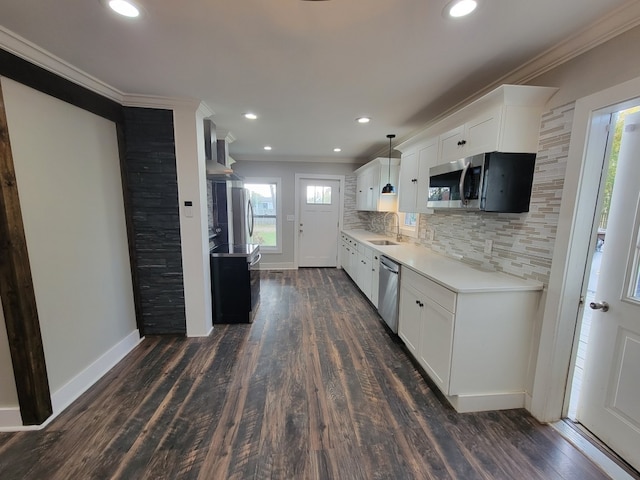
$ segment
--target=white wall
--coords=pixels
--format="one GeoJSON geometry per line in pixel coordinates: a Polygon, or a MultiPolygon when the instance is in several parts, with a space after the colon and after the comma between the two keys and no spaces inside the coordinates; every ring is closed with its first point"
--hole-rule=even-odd
{"type": "Polygon", "coordinates": [[[2,86],[35,293],[42,334],[47,369],[55,412],[64,406],[98,377],[124,354],[119,347],[137,337],[115,123],[102,118],[3,77],[2,86]]]}
{"type": "Polygon", "coordinates": [[[203,120],[212,113],[203,105],[187,104],[173,106],[180,216],[181,242],[187,336],[208,336],[213,329],[210,270],[208,261],[209,251],[206,174],[205,162],[203,120]],[[185,202],[192,202],[192,208],[185,208],[185,202]]]}
{"type": "Polygon", "coordinates": [[[296,173],[309,174],[340,175],[350,175],[362,164],[328,163],[289,162],[277,161],[238,161],[232,165],[235,173],[243,177],[257,177],[282,178],[281,191],[277,193],[281,202],[283,219],[282,224],[282,240],[283,244],[282,253],[263,253],[262,265],[277,265],[283,268],[292,268],[295,264],[294,254],[296,229],[294,221],[286,221],[287,215],[295,215],[295,177],[296,173]]]}

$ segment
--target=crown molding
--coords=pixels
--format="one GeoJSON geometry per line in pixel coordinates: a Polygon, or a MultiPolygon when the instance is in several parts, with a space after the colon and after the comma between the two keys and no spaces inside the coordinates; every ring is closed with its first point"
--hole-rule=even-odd
{"type": "MultiPolygon", "coordinates": [[[[469,96],[435,117],[427,124],[397,139],[397,145],[403,146],[412,142],[429,128],[455,112],[504,84],[524,84],[635,27],[640,25],[640,2],[636,0],[629,0],[624,4],[613,10],[595,22],[548,49],[530,60],[469,96]]],[[[374,158],[384,154],[383,148],[368,158],[374,158]]]]}
{"type": "Polygon", "coordinates": [[[525,83],[557,67],[633,28],[640,25],[640,3],[636,0],[630,0],[618,8],[613,10],[594,23],[583,29],[547,50],[496,81],[497,84],[508,83],[525,83]]]}
{"type": "Polygon", "coordinates": [[[47,70],[63,78],[86,88],[107,98],[122,104],[123,94],[122,92],[81,70],[33,43],[5,28],[0,25],[0,47],[9,52],[31,63],[47,70]]]}
{"type": "Polygon", "coordinates": [[[173,110],[177,108],[187,108],[195,111],[201,108],[202,104],[200,101],[192,98],[169,97],[135,94],[124,94],[121,101],[122,105],[127,107],[150,108],[173,110]]]}
{"type": "Polygon", "coordinates": [[[354,164],[361,165],[367,162],[367,160],[362,158],[344,157],[305,156],[285,155],[279,155],[271,153],[266,153],[264,154],[250,154],[246,155],[240,154],[234,154],[234,159],[237,161],[264,162],[301,163],[316,163],[339,164],[354,164]]]}

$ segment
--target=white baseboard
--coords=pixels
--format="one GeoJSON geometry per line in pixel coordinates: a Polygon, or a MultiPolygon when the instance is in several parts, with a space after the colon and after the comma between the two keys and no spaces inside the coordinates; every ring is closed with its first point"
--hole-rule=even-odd
{"type": "Polygon", "coordinates": [[[51,394],[53,413],[42,425],[24,426],[20,415],[19,408],[4,409],[5,413],[0,408],[0,431],[13,431],[36,430],[42,429],[47,425],[118,363],[143,340],[136,329],[111,348],[62,387],[51,394]]]}
{"type": "Polygon", "coordinates": [[[487,394],[471,395],[447,396],[448,400],[458,413],[462,413],[475,412],[493,410],[500,410],[522,408],[525,406],[525,396],[524,392],[516,392],[514,393],[507,393],[487,394]]]}
{"type": "Polygon", "coordinates": [[[17,425],[22,425],[22,421],[19,406],[13,407],[4,407],[0,408],[0,432],[7,431],[13,431],[8,429],[15,427],[17,425]]]}
{"type": "Polygon", "coordinates": [[[260,270],[295,270],[297,269],[296,265],[292,262],[273,263],[269,263],[261,262],[260,265],[260,270]]]}

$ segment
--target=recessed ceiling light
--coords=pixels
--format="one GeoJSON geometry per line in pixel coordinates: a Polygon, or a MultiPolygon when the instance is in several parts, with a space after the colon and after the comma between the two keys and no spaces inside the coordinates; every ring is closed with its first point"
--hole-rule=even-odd
{"type": "Polygon", "coordinates": [[[363,124],[369,123],[372,120],[368,117],[360,117],[356,119],[357,122],[363,124]]]}
{"type": "Polygon", "coordinates": [[[272,149],[272,147],[268,145],[266,146],[264,146],[264,150],[269,151],[273,150],[272,149]]]}
{"type": "Polygon", "coordinates": [[[338,147],[337,147],[332,150],[337,153],[338,153],[342,151],[342,149],[338,147]]]}
{"type": "Polygon", "coordinates": [[[108,0],[107,5],[114,11],[119,14],[130,18],[134,18],[140,16],[140,9],[133,3],[129,1],[125,0],[108,0]]]}
{"type": "Polygon", "coordinates": [[[258,118],[257,114],[250,112],[248,112],[244,114],[244,116],[245,118],[251,120],[255,120],[258,118]]]}
{"type": "Polygon", "coordinates": [[[451,17],[457,18],[465,16],[471,14],[477,7],[479,3],[475,0],[453,0],[446,5],[445,10],[446,14],[451,17]]]}

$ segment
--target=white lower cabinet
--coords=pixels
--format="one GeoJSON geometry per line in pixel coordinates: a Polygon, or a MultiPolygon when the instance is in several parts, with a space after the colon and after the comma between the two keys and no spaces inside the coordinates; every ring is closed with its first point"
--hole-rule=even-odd
{"type": "Polygon", "coordinates": [[[353,239],[347,235],[342,234],[341,238],[342,242],[341,260],[343,269],[345,270],[365,296],[371,301],[373,305],[377,308],[378,304],[379,269],[379,254],[371,248],[353,239]]]}
{"type": "Polygon", "coordinates": [[[380,257],[378,253],[374,251],[371,266],[372,283],[371,290],[371,295],[370,299],[372,303],[376,308],[378,307],[379,291],[379,271],[380,257]]]}
{"type": "Polygon", "coordinates": [[[429,279],[407,268],[403,268],[401,276],[399,325],[398,334],[414,357],[456,410],[463,412],[524,407],[527,381],[527,373],[534,319],[539,295],[538,291],[493,291],[466,293],[456,293],[429,279]]]}

